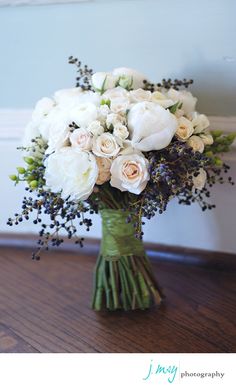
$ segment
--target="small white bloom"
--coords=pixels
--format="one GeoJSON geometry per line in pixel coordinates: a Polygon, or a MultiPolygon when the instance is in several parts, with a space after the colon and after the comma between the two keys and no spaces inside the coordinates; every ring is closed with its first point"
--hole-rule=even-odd
{"type": "Polygon", "coordinates": [[[92,85],[95,90],[100,92],[102,93],[108,89],[112,89],[113,88],[116,86],[117,78],[118,77],[116,77],[110,73],[104,72],[97,72],[92,75],[92,85]]]}
{"type": "Polygon", "coordinates": [[[115,87],[117,88],[110,89],[105,92],[102,97],[106,99],[110,100],[110,110],[116,113],[123,112],[124,112],[128,109],[130,105],[129,94],[126,90],[120,87],[115,87]]]}
{"type": "Polygon", "coordinates": [[[111,166],[111,180],[110,182],[111,186],[115,187],[122,191],[128,191],[137,195],[141,193],[145,188],[149,179],[148,168],[148,160],[141,155],[137,154],[131,154],[127,155],[121,155],[114,159],[111,166]]]}
{"type": "Polygon", "coordinates": [[[112,126],[114,127],[116,125],[121,123],[124,124],[125,122],[125,117],[123,115],[114,113],[111,113],[107,115],[106,121],[106,125],[108,129],[112,126]]]}
{"type": "Polygon", "coordinates": [[[96,183],[97,185],[101,185],[106,182],[109,181],[111,175],[110,170],[112,161],[110,159],[102,157],[96,157],[96,161],[98,166],[98,170],[99,170],[97,179],[96,183]]]}
{"type": "Polygon", "coordinates": [[[142,151],[159,150],[164,148],[168,146],[172,139],[175,133],[177,126],[177,120],[174,115],[169,112],[159,105],[152,102],[142,102],[134,105],[130,110],[128,114],[128,127],[130,131],[132,144],[133,147],[142,151]]]}
{"type": "Polygon", "coordinates": [[[124,140],[129,137],[129,132],[126,126],[121,123],[116,123],[118,124],[115,124],[113,132],[113,135],[119,139],[124,140]]]}
{"type": "Polygon", "coordinates": [[[168,90],[167,95],[174,103],[178,102],[182,103],[182,108],[185,114],[188,114],[194,111],[197,102],[197,98],[192,95],[191,93],[185,90],[178,91],[172,88],[168,90]]]}
{"type": "Polygon", "coordinates": [[[143,74],[133,69],[129,68],[121,67],[122,68],[117,68],[112,71],[112,74],[117,77],[121,79],[121,86],[123,81],[125,78],[127,85],[128,83],[129,89],[131,88],[134,89],[143,88],[144,84],[143,82],[144,80],[148,80],[146,76],[143,74]]]}
{"type": "Polygon", "coordinates": [[[195,178],[193,175],[193,180],[192,178],[194,188],[200,190],[202,190],[204,187],[206,183],[207,175],[205,170],[201,168],[199,169],[199,173],[195,178]]]}
{"type": "Polygon", "coordinates": [[[204,151],[204,143],[202,139],[198,136],[196,135],[192,135],[187,141],[188,146],[190,146],[193,150],[195,152],[197,151],[201,153],[204,151]]]}
{"type": "Polygon", "coordinates": [[[30,121],[27,125],[24,131],[24,134],[22,142],[22,146],[27,148],[32,146],[33,145],[32,140],[40,136],[40,132],[39,132],[38,128],[33,121],[30,121]]]}
{"type": "Polygon", "coordinates": [[[99,120],[94,120],[96,121],[92,121],[87,128],[87,130],[95,136],[101,135],[104,131],[104,127],[101,124],[99,120]]]}
{"type": "Polygon", "coordinates": [[[75,107],[70,111],[70,117],[71,121],[76,123],[79,127],[86,127],[92,122],[97,119],[97,109],[95,105],[91,103],[82,103],[75,107]]]}
{"type": "Polygon", "coordinates": [[[178,120],[178,126],[175,134],[179,140],[184,141],[186,141],[193,133],[194,128],[193,130],[192,122],[186,118],[184,117],[180,117],[178,120]]]}
{"type": "Polygon", "coordinates": [[[107,157],[107,158],[111,157],[115,157],[119,152],[120,148],[115,138],[111,133],[105,132],[93,140],[93,146],[92,150],[95,155],[101,157],[107,157]]]}
{"type": "Polygon", "coordinates": [[[167,108],[173,105],[174,105],[174,103],[172,99],[166,97],[165,94],[162,93],[158,91],[156,91],[151,94],[151,101],[160,105],[165,108],[167,108]]]}
{"type": "Polygon", "coordinates": [[[50,155],[45,162],[45,174],[46,186],[54,193],[61,193],[61,197],[65,199],[70,196],[71,199],[76,201],[85,200],[89,197],[92,192],[98,176],[98,169],[95,157],[90,152],[81,151],[77,148],[70,147],[66,147],[50,155]]]}
{"type": "Polygon", "coordinates": [[[213,136],[210,133],[206,132],[204,133],[202,133],[199,135],[200,137],[203,141],[204,145],[212,145],[214,142],[213,136]]]}
{"type": "Polygon", "coordinates": [[[151,92],[149,91],[144,90],[140,88],[139,89],[133,90],[129,93],[131,103],[135,103],[145,101],[150,101],[152,96],[151,92]]]}
{"type": "Polygon", "coordinates": [[[206,115],[202,114],[200,114],[197,112],[193,112],[190,117],[191,117],[192,122],[194,129],[194,133],[197,134],[201,133],[202,132],[209,127],[210,124],[208,119],[206,115]]]}
{"type": "Polygon", "coordinates": [[[82,128],[77,128],[79,129],[75,129],[71,134],[69,138],[72,146],[77,147],[81,150],[84,151],[90,151],[92,147],[92,137],[90,132],[86,129],[82,128]]]}

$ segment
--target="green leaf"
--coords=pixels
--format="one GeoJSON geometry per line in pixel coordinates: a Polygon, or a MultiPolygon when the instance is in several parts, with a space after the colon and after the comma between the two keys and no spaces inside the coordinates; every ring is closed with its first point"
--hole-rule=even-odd
{"type": "Polygon", "coordinates": [[[176,112],[179,107],[179,104],[181,103],[178,102],[173,105],[169,107],[168,106],[169,111],[173,114],[176,112]]]}

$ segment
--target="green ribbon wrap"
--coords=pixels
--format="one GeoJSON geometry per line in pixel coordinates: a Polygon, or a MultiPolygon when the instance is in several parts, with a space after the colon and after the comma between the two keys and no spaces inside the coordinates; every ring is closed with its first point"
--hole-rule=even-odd
{"type": "Polygon", "coordinates": [[[137,220],[137,216],[133,216],[132,222],[128,223],[126,222],[129,213],[121,210],[105,209],[101,210],[102,224],[102,232],[101,253],[105,259],[109,261],[118,261],[121,256],[127,256],[132,255],[136,256],[145,255],[145,252],[142,241],[136,238],[134,229],[133,224],[137,220]]]}

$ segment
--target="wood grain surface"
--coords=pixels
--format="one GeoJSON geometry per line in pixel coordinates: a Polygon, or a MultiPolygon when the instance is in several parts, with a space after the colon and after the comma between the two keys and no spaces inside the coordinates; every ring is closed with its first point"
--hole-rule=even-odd
{"type": "Polygon", "coordinates": [[[152,259],[153,268],[157,278],[162,286],[166,297],[161,307],[141,312],[106,312],[96,313],[89,308],[92,288],[92,273],[95,261],[95,253],[57,252],[53,251],[43,254],[41,261],[37,262],[31,261],[31,250],[16,248],[0,247],[0,352],[141,352],[214,352],[236,352],[236,330],[235,326],[236,310],[236,275],[235,268],[202,267],[198,265],[152,259]]]}

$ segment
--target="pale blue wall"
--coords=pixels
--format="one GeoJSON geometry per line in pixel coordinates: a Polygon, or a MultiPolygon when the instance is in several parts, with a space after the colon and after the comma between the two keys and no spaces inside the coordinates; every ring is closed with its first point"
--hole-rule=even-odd
{"type": "Polygon", "coordinates": [[[131,0],[129,1],[102,1],[91,3],[72,4],[52,6],[0,8],[0,47],[1,51],[0,68],[0,107],[30,107],[42,96],[51,94],[54,90],[73,85],[74,79],[74,70],[72,66],[67,65],[67,57],[71,54],[77,55],[96,70],[107,69],[122,65],[136,68],[146,73],[156,81],[164,77],[193,77],[195,81],[194,91],[201,100],[198,108],[209,114],[222,115],[235,115],[236,89],[236,29],[235,24],[236,0],[131,0]]]}

